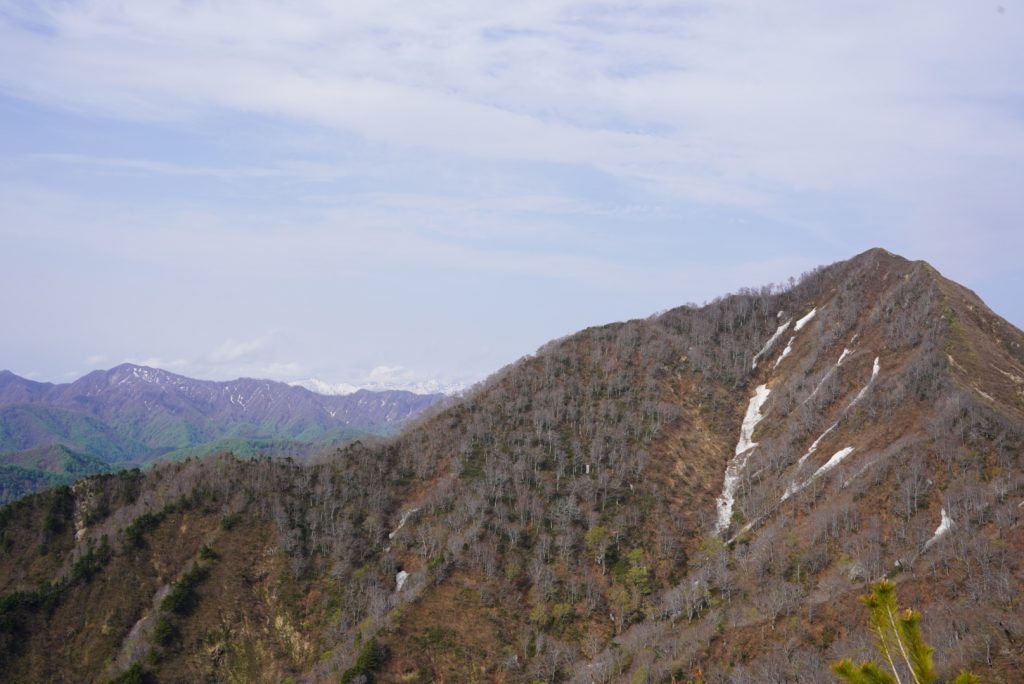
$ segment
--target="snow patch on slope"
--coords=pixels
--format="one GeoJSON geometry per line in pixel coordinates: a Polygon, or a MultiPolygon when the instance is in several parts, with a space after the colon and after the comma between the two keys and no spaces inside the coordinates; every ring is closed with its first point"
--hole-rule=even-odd
{"type": "Polygon", "coordinates": [[[717,511],[717,517],[715,529],[716,534],[720,534],[727,529],[732,516],[735,493],[739,478],[750,452],[758,444],[752,441],[753,432],[757,425],[764,417],[760,410],[771,392],[766,385],[760,385],[755,390],[754,396],[750,399],[746,413],[741,426],[740,435],[735,451],[735,457],[727,464],[722,493],[716,501],[717,511]]]}
{"type": "Polygon", "coordinates": [[[740,436],[735,451],[736,456],[758,445],[751,440],[755,427],[764,417],[760,410],[771,392],[766,385],[760,385],[755,390],[755,394],[750,400],[741,428],[740,436]]]}
{"type": "Polygon", "coordinates": [[[806,460],[810,456],[816,451],[821,441],[830,433],[837,428],[840,423],[836,422],[821,434],[811,445],[806,453],[798,460],[797,467],[799,468],[806,460]]]}
{"type": "Polygon", "coordinates": [[[805,404],[815,396],[824,384],[831,376],[842,364],[846,357],[852,353],[849,348],[844,348],[844,349],[835,365],[829,368],[828,370],[811,393],[802,403],[805,404]]]}
{"type": "Polygon", "coordinates": [[[854,451],[854,448],[848,446],[835,453],[833,456],[812,475],[812,479],[822,475],[838,465],[843,460],[851,453],[854,451]]]}
{"type": "Polygon", "coordinates": [[[952,519],[948,514],[945,508],[942,508],[940,512],[940,522],[933,535],[926,543],[924,549],[926,550],[938,541],[942,537],[953,527],[954,523],[952,519]]]}
{"type": "Polygon", "coordinates": [[[799,331],[809,322],[813,319],[816,314],[816,308],[813,308],[810,312],[800,319],[799,319],[794,327],[794,331],[799,331]]]}
{"type": "Polygon", "coordinates": [[[786,346],[781,354],[775,362],[773,368],[777,368],[780,364],[792,351],[792,345],[795,339],[795,336],[791,336],[786,346]]]}
{"type": "MultiPolygon", "coordinates": [[[[769,339],[758,353],[754,357],[752,363],[752,369],[756,369],[758,361],[767,353],[768,353],[775,343],[788,328],[793,321],[789,320],[779,326],[774,334],[769,339]]],[[[780,310],[779,315],[781,316],[782,312],[780,310]]]]}
{"type": "Polygon", "coordinates": [[[848,455],[854,451],[854,447],[848,446],[835,453],[827,462],[816,470],[809,478],[799,485],[791,483],[782,496],[781,501],[786,501],[789,497],[803,489],[820,476],[823,475],[841,463],[848,455]]]}
{"type": "Polygon", "coordinates": [[[861,390],[848,407],[848,409],[851,408],[864,398],[867,392],[873,384],[877,377],[880,371],[880,366],[879,357],[876,357],[874,361],[872,373],[871,377],[865,387],[861,390]]]}
{"type": "Polygon", "coordinates": [[[404,513],[401,517],[398,525],[388,536],[389,539],[393,539],[406,523],[410,516],[420,510],[419,508],[412,508],[404,513]]]}

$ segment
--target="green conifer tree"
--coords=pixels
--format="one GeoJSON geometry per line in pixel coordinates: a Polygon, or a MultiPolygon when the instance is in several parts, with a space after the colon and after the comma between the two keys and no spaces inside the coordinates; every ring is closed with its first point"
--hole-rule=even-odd
{"type": "MultiPolygon", "coordinates": [[[[870,611],[870,625],[876,637],[876,644],[884,664],[866,662],[856,665],[848,658],[832,665],[833,671],[844,681],[850,684],[933,684],[937,683],[932,656],[934,649],[925,643],[920,626],[921,613],[908,609],[901,610],[896,599],[895,584],[884,579],[874,585],[870,594],[860,597],[870,611]],[[900,675],[901,671],[910,678],[905,682],[900,675]]],[[[963,671],[947,684],[979,684],[980,680],[973,674],[963,671]]]]}

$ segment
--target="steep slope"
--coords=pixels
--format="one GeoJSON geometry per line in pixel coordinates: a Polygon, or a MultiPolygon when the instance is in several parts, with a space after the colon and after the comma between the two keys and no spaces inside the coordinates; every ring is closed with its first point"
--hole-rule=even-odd
{"type": "Polygon", "coordinates": [[[1024,334],[999,319],[968,291],[945,280],[927,265],[874,250],[807,275],[793,289],[746,291],[699,308],[679,308],[653,318],[590,329],[551,344],[501,372],[466,397],[385,442],[353,444],[306,468],[284,461],[239,461],[225,455],[101,478],[27,499],[0,511],[0,542],[9,561],[0,566],[0,669],[9,681],[103,681],[135,663],[161,680],[332,681],[374,667],[382,681],[829,681],[828,664],[842,657],[867,658],[872,644],[857,600],[869,580],[887,575],[898,582],[903,599],[921,610],[941,674],[971,665],[990,681],[1011,681],[1024,667],[1024,625],[1020,616],[1024,427],[1024,334]]]}

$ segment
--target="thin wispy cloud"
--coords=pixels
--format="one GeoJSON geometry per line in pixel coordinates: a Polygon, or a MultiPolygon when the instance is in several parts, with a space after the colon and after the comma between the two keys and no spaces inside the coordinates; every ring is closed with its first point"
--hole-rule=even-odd
{"type": "Polygon", "coordinates": [[[550,2],[501,7],[458,2],[441,11],[424,4],[386,3],[373,9],[333,3],[97,3],[46,3],[33,15],[7,17],[0,78],[9,91],[28,98],[117,117],[202,117],[219,110],[289,117],[351,131],[374,141],[508,161],[588,164],[625,178],[662,179],[675,191],[727,201],[731,191],[754,191],[761,182],[798,190],[883,188],[896,179],[954,173],[958,163],[978,159],[1018,163],[1024,146],[1019,118],[1001,102],[1020,93],[1019,17],[964,3],[880,3],[823,12],[807,1],[766,5],[747,2],[605,5],[550,2]]]}
{"type": "MultiPolygon", "coordinates": [[[[1015,199],[1024,168],[1024,9],[947,0],[824,6],[811,0],[601,3],[527,0],[516,4],[298,1],[148,2],[17,2],[0,9],[0,110],[8,137],[0,143],[0,238],[16,257],[0,277],[0,287],[17,287],[47,259],[55,281],[49,293],[28,292],[12,313],[27,317],[40,310],[117,327],[129,310],[151,329],[97,337],[68,357],[74,364],[100,348],[111,359],[145,348],[165,359],[192,358],[194,372],[307,372],[337,383],[392,365],[454,377],[470,366],[479,375],[574,327],[632,316],[787,276],[877,245],[934,262],[950,275],[968,281],[1018,323],[1024,311],[1007,292],[1024,283],[1018,256],[1024,245],[1024,207],[1015,199]],[[116,304],[107,311],[65,303],[61,291],[116,304]],[[267,329],[289,330],[271,349],[254,345],[267,329]],[[430,344],[400,343],[429,329],[430,344]],[[499,342],[485,335],[506,318],[499,342]],[[187,325],[148,308],[173,310],[187,325]]],[[[5,343],[36,368],[36,345],[27,337],[5,343]]]]}
{"type": "Polygon", "coordinates": [[[211,363],[223,363],[236,361],[242,358],[250,356],[267,348],[270,342],[265,338],[258,338],[252,340],[237,342],[233,340],[227,340],[220,345],[209,354],[207,358],[211,363]]]}
{"type": "MultiPolygon", "coordinates": [[[[63,165],[105,170],[110,173],[161,176],[202,178],[229,181],[256,179],[277,180],[290,180],[314,183],[328,183],[351,177],[357,173],[338,164],[326,164],[307,161],[283,160],[271,166],[243,166],[215,167],[165,162],[142,158],[124,158],[62,153],[39,153],[5,160],[9,166],[23,165],[63,165]]],[[[358,172],[364,175],[365,169],[358,172]]]]}
{"type": "Polygon", "coordinates": [[[192,365],[190,361],[186,359],[171,359],[159,357],[145,357],[143,358],[131,358],[128,362],[136,365],[167,370],[178,372],[182,372],[188,369],[192,365]]]}

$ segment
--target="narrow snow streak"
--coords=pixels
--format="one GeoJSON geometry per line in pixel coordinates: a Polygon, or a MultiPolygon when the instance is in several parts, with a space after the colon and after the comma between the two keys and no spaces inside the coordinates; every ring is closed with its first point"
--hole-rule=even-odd
{"type": "Polygon", "coordinates": [[[836,453],[823,465],[802,483],[798,485],[791,483],[782,496],[781,501],[786,501],[789,497],[803,489],[820,476],[826,473],[835,467],[851,453],[854,451],[854,447],[845,447],[836,453]]]}
{"type": "Polygon", "coordinates": [[[781,354],[775,362],[773,368],[777,368],[780,364],[792,351],[792,345],[795,339],[795,336],[792,336],[789,340],[786,346],[781,354]]]}
{"type": "Polygon", "coordinates": [[[419,508],[414,508],[405,512],[401,517],[398,525],[388,536],[389,539],[393,539],[401,528],[405,525],[409,517],[420,510],[419,508]]]}
{"type": "Polygon", "coordinates": [[[803,317],[804,318],[799,319],[794,327],[794,331],[799,331],[815,316],[816,312],[816,307],[803,317]]]}
{"type": "Polygon", "coordinates": [[[715,533],[720,534],[727,529],[732,516],[734,497],[740,474],[745,466],[749,453],[758,444],[752,441],[753,432],[756,426],[764,417],[760,410],[769,396],[770,392],[766,385],[760,385],[755,390],[754,396],[750,399],[746,413],[741,426],[740,436],[735,451],[735,456],[727,466],[725,474],[722,493],[716,501],[717,515],[715,533]]]}
{"type": "Polygon", "coordinates": [[[735,454],[739,455],[758,445],[751,440],[756,425],[764,418],[760,410],[771,392],[763,383],[755,389],[755,394],[750,400],[741,428],[740,437],[735,450],[735,454]]]}
{"type": "Polygon", "coordinates": [[[744,525],[734,536],[727,540],[727,544],[731,545],[741,536],[753,528],[760,520],[760,517],[744,525]]]}
{"type": "Polygon", "coordinates": [[[835,467],[851,453],[854,451],[854,447],[845,447],[836,453],[812,475],[812,479],[826,473],[830,470],[835,467]]]}
{"type": "Polygon", "coordinates": [[[845,348],[834,366],[829,369],[812,392],[801,404],[805,404],[815,396],[824,384],[831,376],[842,364],[846,357],[851,353],[851,349],[845,348]]]}
{"type": "Polygon", "coordinates": [[[874,361],[872,373],[871,377],[866,385],[858,394],[847,408],[851,408],[855,405],[865,396],[877,377],[880,371],[879,357],[876,357],[874,361]]]}
{"type": "Polygon", "coordinates": [[[756,369],[758,361],[772,348],[775,343],[788,328],[793,321],[789,320],[779,326],[774,334],[769,339],[758,353],[754,357],[752,363],[752,369],[756,369]]]}
{"type": "Polygon", "coordinates": [[[804,455],[798,460],[797,465],[798,469],[805,462],[808,457],[815,453],[821,441],[830,433],[838,427],[839,422],[836,422],[820,435],[812,444],[804,455]]]}
{"type": "Polygon", "coordinates": [[[861,466],[861,467],[858,471],[848,478],[844,480],[841,487],[846,488],[847,487],[877,461],[870,461],[861,466]]]}
{"type": "Polygon", "coordinates": [[[936,529],[931,539],[926,542],[924,549],[927,550],[951,529],[954,522],[943,507],[940,512],[941,518],[940,523],[936,529]]]}

